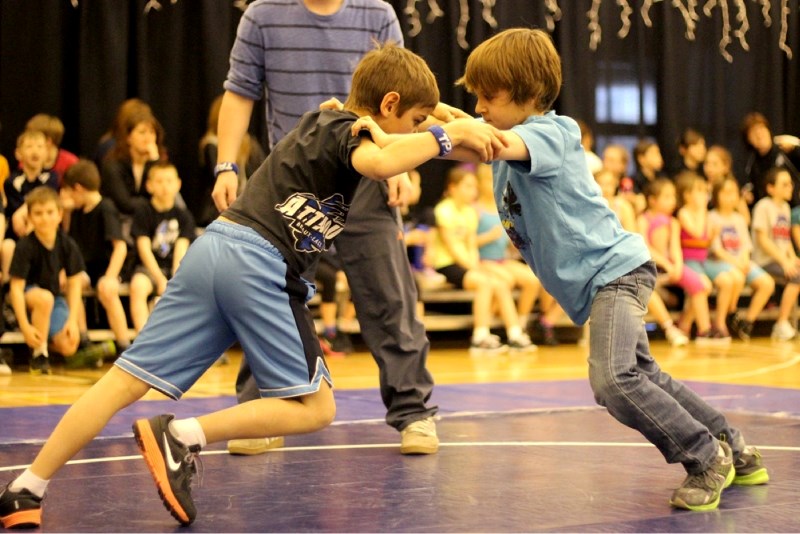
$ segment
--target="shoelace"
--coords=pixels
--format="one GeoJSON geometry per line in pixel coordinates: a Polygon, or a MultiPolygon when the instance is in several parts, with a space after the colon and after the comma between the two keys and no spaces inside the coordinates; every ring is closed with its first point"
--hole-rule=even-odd
{"type": "Polygon", "coordinates": [[[685,482],[684,487],[691,488],[704,489],[702,490],[710,489],[714,490],[721,486],[723,480],[720,475],[711,469],[709,469],[701,473],[689,476],[687,481],[685,482]]]}
{"type": "Polygon", "coordinates": [[[435,426],[434,422],[428,418],[413,423],[409,426],[408,430],[428,436],[436,436],[435,426]]]}
{"type": "MultiPolygon", "coordinates": [[[[201,488],[203,484],[204,466],[200,456],[200,452],[201,448],[197,445],[193,445],[188,448],[188,452],[183,459],[184,462],[191,467],[191,474],[197,474],[197,486],[201,488]]],[[[192,481],[192,477],[190,474],[189,481],[190,485],[192,481]]]]}

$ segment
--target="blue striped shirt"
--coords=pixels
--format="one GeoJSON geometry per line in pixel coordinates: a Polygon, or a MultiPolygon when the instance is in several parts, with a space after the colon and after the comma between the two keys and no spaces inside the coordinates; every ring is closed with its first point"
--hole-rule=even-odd
{"type": "Polygon", "coordinates": [[[305,112],[318,109],[320,103],[333,96],[344,102],[349,92],[352,74],[362,56],[375,47],[375,40],[382,43],[390,40],[402,45],[403,40],[398,19],[391,5],[382,0],[344,0],[341,8],[335,14],[323,16],[313,13],[306,8],[302,0],[257,0],[249,5],[239,24],[236,39],[230,55],[230,66],[224,89],[255,101],[263,95],[267,98],[267,121],[271,148],[290,131],[305,112]]]}

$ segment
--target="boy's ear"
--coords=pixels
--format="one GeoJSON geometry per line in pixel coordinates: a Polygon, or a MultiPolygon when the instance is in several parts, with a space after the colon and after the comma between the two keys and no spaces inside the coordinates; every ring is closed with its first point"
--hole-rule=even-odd
{"type": "Polygon", "coordinates": [[[385,94],[381,103],[380,110],[382,116],[387,117],[395,114],[400,104],[400,96],[398,92],[393,91],[385,94]]]}

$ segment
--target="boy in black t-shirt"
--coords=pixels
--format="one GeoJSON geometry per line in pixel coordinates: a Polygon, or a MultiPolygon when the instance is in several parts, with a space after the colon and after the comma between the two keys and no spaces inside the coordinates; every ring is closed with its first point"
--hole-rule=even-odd
{"type": "MultiPolygon", "coordinates": [[[[86,267],[86,274],[83,278],[83,288],[96,287],[97,297],[106,312],[109,325],[115,337],[117,353],[121,353],[131,344],[126,314],[119,295],[121,277],[127,254],[127,246],[122,231],[119,212],[113,202],[100,194],[100,174],[95,164],[89,160],[81,159],[69,168],[64,177],[61,192],[64,197],[70,200],[74,208],[66,218],[69,234],[76,242],[82,254],[86,267]]],[[[85,310],[82,310],[79,320],[81,331],[86,331],[86,321],[85,310]]]]}
{"type": "Polygon", "coordinates": [[[181,184],[176,168],[172,164],[161,162],[153,165],[148,172],[145,185],[151,197],[149,204],[137,208],[134,214],[131,232],[138,254],[138,263],[130,283],[130,297],[131,315],[134,327],[137,333],[142,329],[149,316],[148,299],[153,292],[160,296],[164,292],[167,282],[176,271],[194,237],[195,227],[194,220],[190,212],[175,205],[181,184]]]}
{"type": "Polygon", "coordinates": [[[32,350],[30,369],[33,374],[51,373],[48,348],[58,352],[67,357],[74,355],[79,345],[78,313],[81,308],[81,273],[84,269],[83,259],[76,243],[60,229],[63,213],[58,194],[53,188],[42,186],[31,191],[26,198],[28,217],[33,227],[33,232],[19,239],[10,268],[10,300],[26,343],[32,350]],[[66,300],[61,291],[59,274],[63,268],[67,277],[66,300]]]}

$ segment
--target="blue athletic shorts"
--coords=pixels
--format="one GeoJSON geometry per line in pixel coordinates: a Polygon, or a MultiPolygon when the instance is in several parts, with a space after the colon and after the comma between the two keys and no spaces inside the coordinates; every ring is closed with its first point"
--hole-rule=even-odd
{"type": "Polygon", "coordinates": [[[295,397],[317,392],[323,379],[333,386],[316,334],[314,323],[306,303],[314,294],[313,285],[300,277],[287,272],[287,266],[279,250],[250,228],[230,222],[215,221],[207,227],[206,232],[191,245],[179,268],[134,343],[114,364],[145,382],[155,389],[174,399],[179,399],[236,339],[241,344],[262,397],[295,397]]]}
{"type": "Polygon", "coordinates": [[[66,300],[63,296],[56,296],[50,318],[49,338],[53,337],[63,329],[69,316],[69,309],[66,300]]]}

